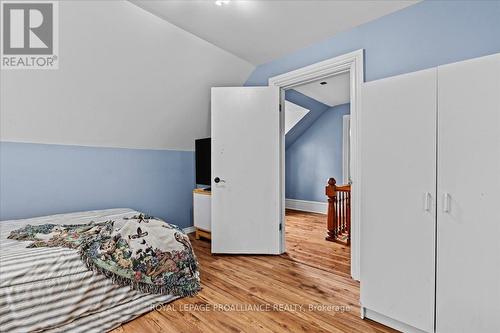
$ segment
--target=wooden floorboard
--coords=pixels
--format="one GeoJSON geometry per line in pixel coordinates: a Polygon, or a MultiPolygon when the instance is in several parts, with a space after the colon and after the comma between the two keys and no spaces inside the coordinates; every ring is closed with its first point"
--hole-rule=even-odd
{"type": "Polygon", "coordinates": [[[369,320],[361,320],[359,314],[359,283],[350,279],[350,249],[346,245],[325,241],[326,215],[291,211],[287,211],[286,228],[287,253],[279,256],[233,255],[211,255],[209,241],[190,239],[199,261],[202,285],[203,289],[194,297],[180,299],[166,305],[162,308],[148,313],[117,328],[113,333],[172,332],[352,332],[396,332],[391,329],[369,320]],[[254,310],[248,309],[252,305],[254,310]]]}

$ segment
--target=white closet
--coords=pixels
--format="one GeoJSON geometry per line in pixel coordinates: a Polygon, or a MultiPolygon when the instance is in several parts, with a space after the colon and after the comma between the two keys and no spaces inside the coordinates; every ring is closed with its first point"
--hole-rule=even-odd
{"type": "Polygon", "coordinates": [[[362,92],[361,141],[361,177],[362,182],[361,223],[361,303],[365,316],[405,332],[429,332],[446,333],[473,332],[500,333],[500,55],[498,54],[366,83],[362,92]]]}

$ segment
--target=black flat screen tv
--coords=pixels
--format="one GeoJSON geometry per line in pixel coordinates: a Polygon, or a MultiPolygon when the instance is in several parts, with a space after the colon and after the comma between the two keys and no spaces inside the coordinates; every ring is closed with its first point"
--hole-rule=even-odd
{"type": "Polygon", "coordinates": [[[201,139],[195,140],[195,147],[196,183],[200,185],[204,185],[211,186],[211,138],[205,138],[201,139]]]}

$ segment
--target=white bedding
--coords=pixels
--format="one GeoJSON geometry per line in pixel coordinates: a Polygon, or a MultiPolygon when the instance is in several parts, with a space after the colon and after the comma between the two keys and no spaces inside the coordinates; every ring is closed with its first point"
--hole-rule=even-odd
{"type": "Polygon", "coordinates": [[[153,306],[175,300],[177,296],[167,295],[146,294],[113,284],[110,279],[88,270],[81,260],[76,250],[61,248],[26,248],[28,242],[6,239],[11,231],[29,224],[36,225],[48,223],[61,224],[77,224],[110,220],[123,221],[122,217],[130,217],[139,213],[130,209],[111,209],[65,214],[20,220],[0,221],[0,332],[19,332],[38,331],[61,332],[105,332],[152,309],[153,306]]]}

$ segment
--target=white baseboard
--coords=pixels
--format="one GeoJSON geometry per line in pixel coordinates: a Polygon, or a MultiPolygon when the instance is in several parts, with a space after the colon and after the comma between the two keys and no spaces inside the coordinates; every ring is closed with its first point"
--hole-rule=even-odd
{"type": "Polygon", "coordinates": [[[310,201],[291,199],[285,199],[285,207],[288,209],[310,212],[325,214],[327,214],[328,204],[325,202],[320,202],[310,201]]]}
{"type": "Polygon", "coordinates": [[[190,226],[190,227],[183,228],[183,232],[186,234],[188,234],[196,231],[196,228],[194,226],[190,226]]]}
{"type": "Polygon", "coordinates": [[[411,333],[427,333],[424,331],[404,323],[391,318],[366,308],[362,308],[364,309],[364,318],[368,318],[375,321],[402,332],[411,333]]]}

